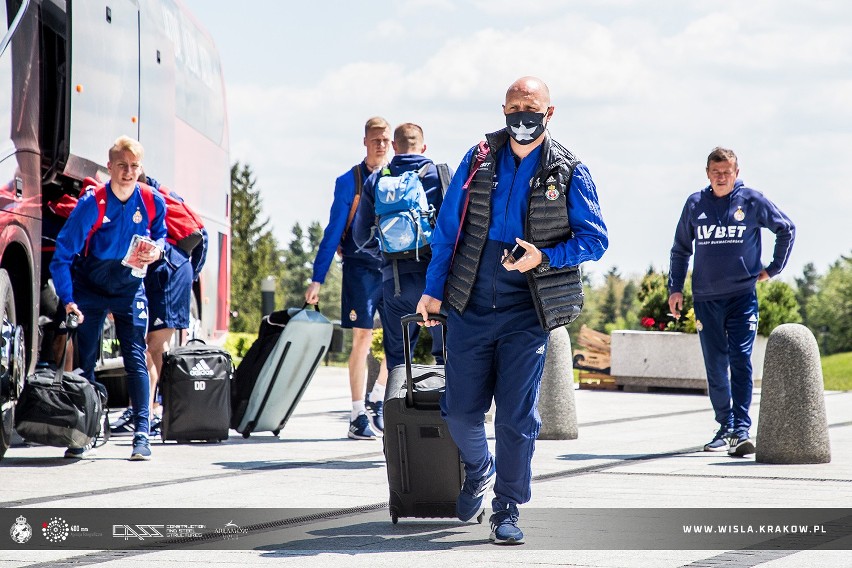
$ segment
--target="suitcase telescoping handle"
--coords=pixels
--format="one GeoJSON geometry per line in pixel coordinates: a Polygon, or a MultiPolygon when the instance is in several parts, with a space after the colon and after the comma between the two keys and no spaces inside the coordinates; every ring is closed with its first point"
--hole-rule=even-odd
{"type": "MultiPolygon", "coordinates": [[[[400,319],[403,330],[403,341],[404,357],[406,369],[406,404],[410,407],[414,405],[413,394],[413,377],[409,327],[411,323],[419,323],[424,321],[422,315],[417,313],[404,316],[400,319]]],[[[442,340],[443,354],[445,362],[447,357],[446,342],[446,335],[447,319],[445,315],[437,313],[429,313],[429,319],[440,321],[442,329],[442,340]]]]}

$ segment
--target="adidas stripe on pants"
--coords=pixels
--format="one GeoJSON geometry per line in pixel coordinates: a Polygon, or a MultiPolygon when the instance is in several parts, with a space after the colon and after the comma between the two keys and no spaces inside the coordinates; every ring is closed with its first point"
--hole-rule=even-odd
{"type": "Polygon", "coordinates": [[[753,384],[751,354],[757,331],[758,315],[758,302],[755,290],[748,293],[720,300],[694,302],[695,315],[702,328],[699,334],[708,380],[708,390],[717,421],[720,425],[731,424],[735,429],[751,427],[749,412],[752,396],[753,384]]]}
{"type": "Polygon", "coordinates": [[[136,292],[125,296],[112,296],[89,290],[81,286],[75,286],[75,294],[78,306],[85,316],[77,331],[81,367],[85,376],[90,382],[95,383],[94,370],[101,347],[101,330],[108,311],[112,313],[117,337],[119,341],[123,358],[129,396],[135,417],[135,432],[149,434],[149,399],[150,387],[146,361],[147,301],[141,284],[136,292]]]}

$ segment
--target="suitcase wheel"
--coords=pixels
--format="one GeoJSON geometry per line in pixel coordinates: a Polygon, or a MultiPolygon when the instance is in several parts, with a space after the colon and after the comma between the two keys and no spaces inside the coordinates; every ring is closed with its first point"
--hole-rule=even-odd
{"type": "Polygon", "coordinates": [[[484,509],[483,511],[479,512],[481,513],[476,517],[477,523],[482,524],[484,519],[485,513],[484,509]]]}
{"type": "Polygon", "coordinates": [[[246,439],[248,439],[250,435],[254,430],[258,422],[254,421],[250,421],[247,425],[242,435],[246,439]]]}
{"type": "Polygon", "coordinates": [[[391,519],[393,524],[396,525],[398,522],[399,518],[395,511],[392,511],[391,514],[391,519]]]}
{"type": "Polygon", "coordinates": [[[279,429],[275,429],[277,430],[273,430],[272,433],[275,437],[278,437],[280,433],[281,430],[279,429]]]}

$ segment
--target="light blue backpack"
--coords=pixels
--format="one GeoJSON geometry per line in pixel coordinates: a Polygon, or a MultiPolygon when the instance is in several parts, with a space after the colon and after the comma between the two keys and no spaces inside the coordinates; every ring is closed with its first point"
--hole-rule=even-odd
{"type": "Polygon", "coordinates": [[[436,216],[435,208],[428,203],[422,180],[428,170],[434,164],[428,163],[418,170],[404,172],[398,176],[392,176],[389,168],[385,167],[382,171],[375,188],[375,206],[376,224],[382,253],[386,258],[394,260],[409,258],[420,260],[420,255],[429,253],[436,216]]]}

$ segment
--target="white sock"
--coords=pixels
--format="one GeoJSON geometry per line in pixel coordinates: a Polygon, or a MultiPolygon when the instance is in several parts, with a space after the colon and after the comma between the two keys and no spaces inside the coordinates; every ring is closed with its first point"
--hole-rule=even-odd
{"type": "Polygon", "coordinates": [[[351,420],[355,420],[360,414],[366,414],[365,404],[363,400],[356,401],[352,401],[351,420]]]}
{"type": "Polygon", "coordinates": [[[374,402],[383,401],[385,396],[386,386],[378,383],[375,383],[373,388],[369,396],[369,401],[374,402]]]}

